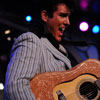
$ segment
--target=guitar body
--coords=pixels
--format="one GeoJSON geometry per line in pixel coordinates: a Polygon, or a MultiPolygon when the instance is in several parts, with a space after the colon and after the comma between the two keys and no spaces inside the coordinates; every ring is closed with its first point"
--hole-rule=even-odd
{"type": "Polygon", "coordinates": [[[66,98],[65,100],[88,100],[86,99],[91,100],[98,100],[100,95],[100,93],[98,89],[96,88],[94,84],[93,84],[96,79],[97,81],[97,78],[91,75],[85,74],[80,76],[74,80],[70,82],[68,82],[61,84],[57,85],[53,90],[53,94],[54,100],[58,100],[58,95],[56,94],[58,90],[59,91],[60,90],[66,98]]]}
{"type": "Polygon", "coordinates": [[[30,82],[30,86],[34,95],[35,95],[36,100],[100,100],[100,89],[99,91],[100,85],[100,79],[99,81],[100,75],[100,64],[99,60],[93,59],[89,59],[85,61],[84,61],[76,66],[69,70],[64,71],[60,72],[51,72],[40,74],[39,74],[33,78],[30,82]]]}

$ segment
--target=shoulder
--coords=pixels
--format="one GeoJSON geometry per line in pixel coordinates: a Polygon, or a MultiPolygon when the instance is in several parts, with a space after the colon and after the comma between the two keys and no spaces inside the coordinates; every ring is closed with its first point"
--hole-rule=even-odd
{"type": "Polygon", "coordinates": [[[27,32],[22,34],[16,39],[20,39],[18,40],[22,39],[20,40],[25,39],[35,39],[39,40],[39,37],[33,33],[31,32],[27,32]]]}
{"type": "Polygon", "coordinates": [[[31,32],[27,32],[25,33],[24,33],[17,37],[12,46],[12,50],[14,50],[19,47],[23,47],[32,48],[33,46],[38,47],[40,47],[40,42],[41,44],[40,39],[38,36],[31,32]]]}
{"type": "Polygon", "coordinates": [[[27,32],[22,34],[16,38],[15,43],[26,42],[24,41],[31,42],[36,42],[40,41],[39,37],[33,33],[31,32],[27,32]]]}

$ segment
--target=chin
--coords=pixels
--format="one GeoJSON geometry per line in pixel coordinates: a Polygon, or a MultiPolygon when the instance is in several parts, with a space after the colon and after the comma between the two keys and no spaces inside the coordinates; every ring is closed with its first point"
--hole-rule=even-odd
{"type": "Polygon", "coordinates": [[[61,42],[62,39],[61,38],[56,40],[59,42],[61,42]]]}

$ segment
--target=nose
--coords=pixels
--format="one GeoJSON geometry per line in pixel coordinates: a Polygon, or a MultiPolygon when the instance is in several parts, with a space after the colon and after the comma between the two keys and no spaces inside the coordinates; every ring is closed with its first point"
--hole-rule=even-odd
{"type": "Polygon", "coordinates": [[[64,21],[64,25],[66,26],[70,25],[70,22],[69,17],[66,17],[64,21]]]}

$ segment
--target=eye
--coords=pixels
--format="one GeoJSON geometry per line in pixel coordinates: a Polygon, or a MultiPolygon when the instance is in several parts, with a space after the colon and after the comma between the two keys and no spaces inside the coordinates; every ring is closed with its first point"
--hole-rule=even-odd
{"type": "Polygon", "coordinates": [[[67,17],[68,15],[69,14],[62,13],[60,14],[58,15],[62,17],[67,17]]]}

